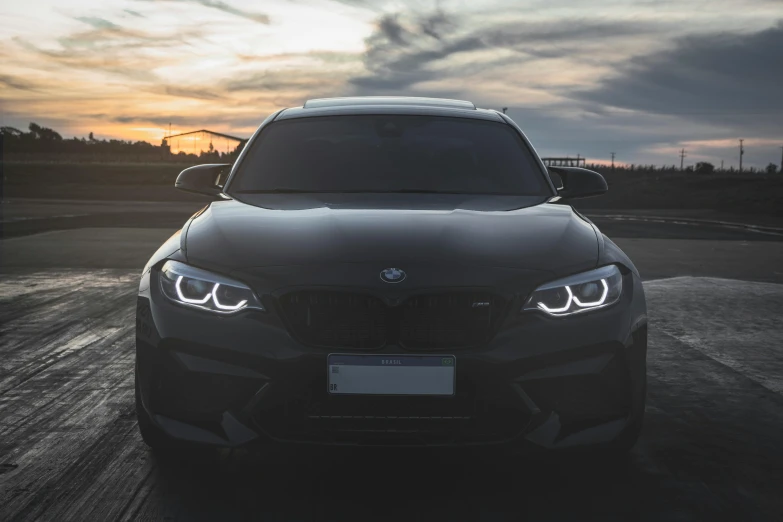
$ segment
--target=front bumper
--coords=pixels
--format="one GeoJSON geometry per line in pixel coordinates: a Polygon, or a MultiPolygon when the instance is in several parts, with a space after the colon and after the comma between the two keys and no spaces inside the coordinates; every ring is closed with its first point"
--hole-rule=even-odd
{"type": "MultiPolygon", "coordinates": [[[[644,409],[647,333],[643,291],[639,278],[628,272],[622,301],[607,309],[565,319],[552,319],[539,314],[511,314],[488,344],[480,348],[454,351],[458,361],[455,397],[400,397],[330,396],[327,392],[327,354],[346,351],[307,347],[294,340],[276,314],[250,311],[231,317],[219,317],[179,307],[163,299],[151,284],[139,296],[137,314],[137,371],[143,406],[153,423],[171,437],[185,441],[231,447],[271,441],[332,444],[439,446],[502,444],[518,447],[563,448],[578,446],[610,444],[641,419],[644,409]]],[[[399,347],[389,346],[372,353],[404,353],[399,347]]]]}

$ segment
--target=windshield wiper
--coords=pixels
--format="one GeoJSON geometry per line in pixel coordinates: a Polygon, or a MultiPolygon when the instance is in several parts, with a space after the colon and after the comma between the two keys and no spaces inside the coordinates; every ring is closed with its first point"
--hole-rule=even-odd
{"type": "Polygon", "coordinates": [[[392,194],[397,193],[408,193],[413,194],[417,193],[422,194],[455,194],[452,192],[448,192],[426,189],[404,189],[399,189],[388,190],[378,191],[369,191],[372,193],[388,193],[392,194]]]}
{"type": "Polygon", "coordinates": [[[263,189],[235,190],[237,191],[232,191],[239,194],[275,194],[298,193],[309,193],[318,192],[320,191],[305,190],[293,188],[283,187],[277,187],[279,188],[263,189]]]}
{"type": "Polygon", "coordinates": [[[278,188],[241,190],[232,191],[238,194],[276,194],[299,193],[310,193],[315,194],[326,193],[333,194],[356,193],[379,194],[397,194],[401,193],[410,194],[469,194],[467,193],[450,192],[425,189],[403,189],[383,190],[361,189],[355,189],[315,190],[299,189],[283,187],[278,188]]]}

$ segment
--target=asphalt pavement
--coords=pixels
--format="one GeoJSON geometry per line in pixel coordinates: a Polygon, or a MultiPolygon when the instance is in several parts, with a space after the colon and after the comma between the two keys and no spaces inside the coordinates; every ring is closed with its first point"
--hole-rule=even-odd
{"type": "MultiPolygon", "coordinates": [[[[174,230],[156,207],[104,208],[98,203],[85,222],[28,228],[0,242],[0,520],[352,520],[491,521],[632,520],[783,521],[783,320],[783,237],[750,227],[688,222],[687,216],[653,216],[653,221],[591,216],[636,261],[644,277],[650,317],[649,384],[646,421],[640,441],[625,461],[599,462],[589,458],[526,459],[483,451],[365,450],[321,450],[302,447],[275,447],[163,459],[155,457],[139,439],[133,408],[133,368],[135,296],[141,265],[174,230]],[[125,224],[93,217],[127,213],[125,224]],[[129,225],[148,218],[143,227],[129,225]]],[[[42,209],[34,204],[13,216],[16,221],[69,221],[62,208],[42,209]]],[[[191,211],[184,207],[166,211],[172,220],[191,211]]]]}

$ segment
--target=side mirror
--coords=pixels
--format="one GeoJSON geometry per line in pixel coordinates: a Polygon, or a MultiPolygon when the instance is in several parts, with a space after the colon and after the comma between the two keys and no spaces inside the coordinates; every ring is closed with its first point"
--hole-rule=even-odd
{"type": "Polygon", "coordinates": [[[558,187],[558,196],[562,199],[572,199],[583,198],[600,195],[607,192],[608,186],[603,176],[597,172],[582,168],[576,167],[551,167],[547,167],[551,178],[559,177],[562,181],[562,187],[558,187]]]}
{"type": "Polygon", "coordinates": [[[221,174],[232,166],[229,164],[206,164],[204,165],[199,165],[185,169],[179,174],[175,182],[175,187],[181,190],[200,194],[215,197],[222,193],[221,174]]]}

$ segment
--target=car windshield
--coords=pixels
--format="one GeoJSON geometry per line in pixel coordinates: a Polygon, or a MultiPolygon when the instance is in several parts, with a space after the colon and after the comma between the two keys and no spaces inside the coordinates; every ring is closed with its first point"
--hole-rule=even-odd
{"type": "Polygon", "coordinates": [[[228,189],[232,193],[297,192],[376,192],[526,195],[552,195],[531,152],[513,128],[503,123],[464,118],[396,115],[361,115],[357,116],[316,117],[278,121],[265,128],[249,149],[228,189]]]}

